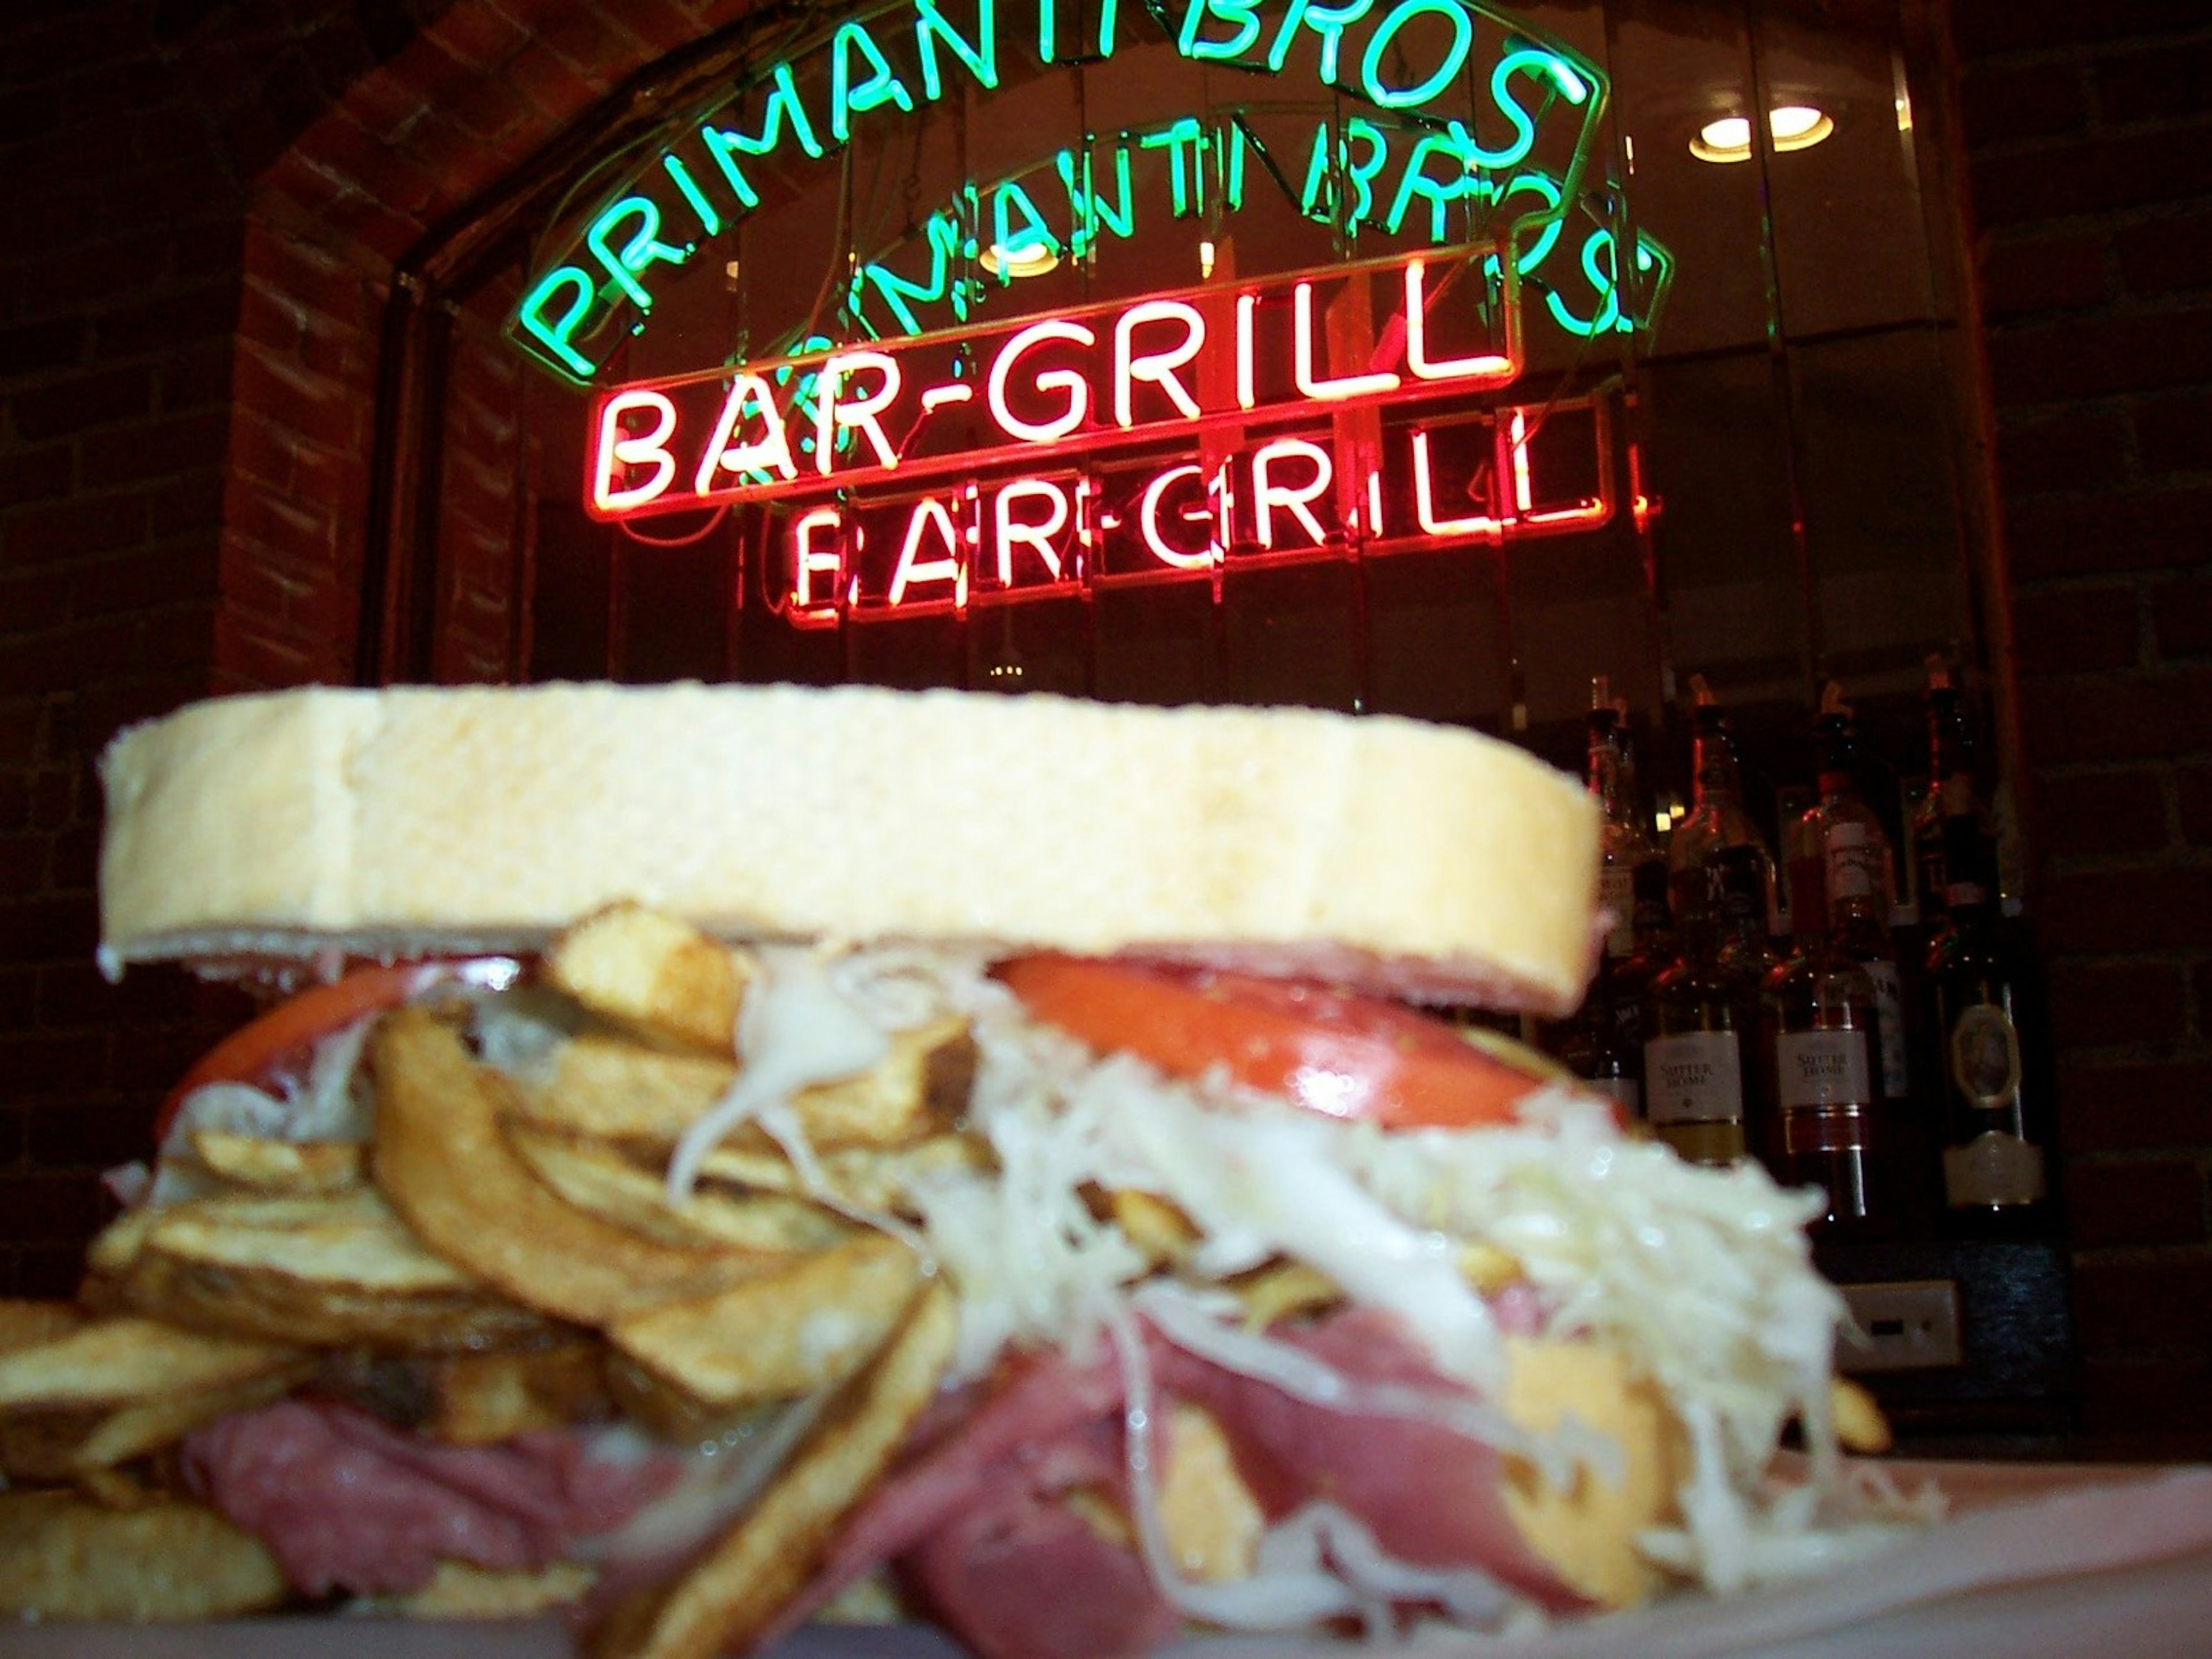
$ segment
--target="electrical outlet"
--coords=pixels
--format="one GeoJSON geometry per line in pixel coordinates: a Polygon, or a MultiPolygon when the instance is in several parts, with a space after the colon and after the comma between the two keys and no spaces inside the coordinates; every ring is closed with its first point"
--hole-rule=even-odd
{"type": "Polygon", "coordinates": [[[1950,1279],[1847,1285],[1841,1287],[1858,1334],[1845,1333],[1838,1344],[1838,1367],[1846,1373],[1866,1373],[1957,1366],[1964,1361],[1959,1285],[1950,1279]]]}

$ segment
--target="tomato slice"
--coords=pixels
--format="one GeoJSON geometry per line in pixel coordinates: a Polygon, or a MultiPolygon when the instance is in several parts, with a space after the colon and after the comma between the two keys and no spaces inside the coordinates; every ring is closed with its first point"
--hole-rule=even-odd
{"type": "Polygon", "coordinates": [[[286,1062],[304,1057],[318,1042],[368,1016],[400,1006],[417,992],[428,978],[440,976],[443,964],[414,962],[362,966],[328,983],[314,986],[289,996],[215,1045],[195,1063],[165,1097],[156,1120],[156,1142],[164,1139],[185,1097],[199,1088],[216,1082],[261,1083],[286,1062]]]}
{"type": "Polygon", "coordinates": [[[1393,1127],[1458,1127],[1510,1121],[1519,1102],[1550,1079],[1468,1043],[1450,1026],[1391,1003],[1308,983],[1213,969],[1186,971],[1113,961],[1042,955],[1013,959],[997,973],[1036,1017],[1103,1052],[1128,1051],[1172,1076],[1193,1079],[1219,1066],[1240,1085],[1285,1097],[1318,1113],[1393,1127]]]}

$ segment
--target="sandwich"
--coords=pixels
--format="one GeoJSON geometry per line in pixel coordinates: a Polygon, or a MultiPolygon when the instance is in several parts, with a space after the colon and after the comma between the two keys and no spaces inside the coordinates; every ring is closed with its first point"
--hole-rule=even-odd
{"type": "Polygon", "coordinates": [[[1880,1443],[1879,1417],[1832,1370],[1843,1303],[1812,1269],[1803,1230],[1819,1198],[1681,1162],[1532,1051],[1422,1009],[1563,1015],[1578,1002],[1600,939],[1596,814],[1578,786],[1507,744],[1404,720],[846,689],[563,686],[301,691],[210,701],[121,735],[103,760],[102,965],[178,961],[259,988],[268,1009],[194,1065],[164,1105],[153,1164],[116,1175],[125,1208],[93,1244],[75,1304],[0,1304],[0,1605],[44,1617],[195,1618],[313,1607],[445,1617],[562,1611],[593,1654],[678,1657],[755,1650],[812,1618],[931,1620],[985,1659],[1115,1659],[1199,1632],[1395,1637],[1431,1624],[1494,1633],[1678,1594],[1727,1593],[1886,1541],[1912,1520],[1839,1455],[1880,1443]]]}

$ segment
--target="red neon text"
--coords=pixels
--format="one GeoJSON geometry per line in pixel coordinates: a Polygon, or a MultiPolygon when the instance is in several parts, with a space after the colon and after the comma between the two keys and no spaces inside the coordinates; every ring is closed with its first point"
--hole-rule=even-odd
{"type": "Polygon", "coordinates": [[[1611,520],[1618,501],[1608,394],[1601,392],[1543,408],[1405,418],[1385,426],[1380,445],[1356,442],[1347,455],[1328,426],[1274,435],[1208,468],[1187,453],[1128,455],[1081,470],[1049,467],[940,481],[919,490],[860,492],[834,505],[780,504],[771,516],[769,600],[799,626],[830,626],[842,620],[963,612],[974,606],[1075,593],[1097,588],[1206,578],[1220,569],[1360,555],[1371,557],[1472,541],[1499,542],[1592,530],[1611,520]]]}
{"type": "MultiPolygon", "coordinates": [[[[1522,368],[1517,289],[1509,259],[1495,288],[1484,269],[1490,251],[1462,249],[1241,284],[1225,284],[933,336],[862,345],[619,387],[597,400],[589,427],[585,498],[592,514],[605,520],[852,488],[916,488],[943,475],[1036,467],[1076,453],[1158,444],[1235,426],[1243,443],[1353,404],[1386,406],[1495,390],[1514,382],[1522,368]],[[1216,360],[1234,374],[1203,373],[1216,360]]],[[[1267,514],[1298,516],[1299,486],[1284,451],[1279,478],[1262,487],[1267,514]]]]}

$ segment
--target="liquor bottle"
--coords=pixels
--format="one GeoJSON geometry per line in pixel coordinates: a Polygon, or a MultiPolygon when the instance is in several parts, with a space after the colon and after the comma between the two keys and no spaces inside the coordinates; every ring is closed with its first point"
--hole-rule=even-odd
{"type": "Polygon", "coordinates": [[[1556,1057],[1591,1090],[1614,1101],[1625,1119],[1634,1120],[1642,1116],[1640,1067],[1637,1053],[1625,1042],[1616,1009],[1613,964],[1609,958],[1601,965],[1581,1008],[1559,1034],[1553,1048],[1556,1057]]]}
{"type": "Polygon", "coordinates": [[[1800,860],[1791,866],[1791,911],[1796,931],[1795,951],[1768,980],[1767,1003],[1773,1025],[1768,1051],[1777,1111],[1760,1149],[1773,1174],[1786,1185],[1819,1187],[1827,1197],[1826,1209],[1813,1225],[1816,1236],[1866,1238],[1902,1230],[1907,1211],[1897,1173],[1898,1149],[1876,1088],[1875,984],[1860,963],[1837,948],[1830,931],[1825,870],[1816,862],[1800,860]]]}
{"type": "Polygon", "coordinates": [[[2002,932],[1994,864],[1977,818],[1964,814],[1946,819],[1947,922],[1930,952],[1928,969],[1934,1004],[1934,1027],[1946,1103],[1942,1160],[1945,1200],[1952,1231],[1969,1236],[2031,1237],[2051,1226],[2047,1151],[2052,1136],[2042,1052],[2044,1020],[2033,969],[2002,932]]]}
{"type": "Polygon", "coordinates": [[[1824,692],[1822,710],[1815,723],[1818,801],[1802,818],[1792,844],[1793,856],[1803,858],[1817,845],[1824,861],[1827,918],[1837,951],[1856,960],[1873,980],[1876,996],[1877,1080],[1884,1100],[1901,1102],[1910,1094],[1910,1066],[1902,980],[1889,926],[1894,890],[1889,841],[1878,818],[1859,797],[1853,776],[1855,730],[1850,710],[1832,683],[1824,692]]]}
{"type": "Polygon", "coordinates": [[[1631,1059],[1640,1100],[1648,1108],[1649,1089],[1644,1069],[1644,1044],[1650,1026],[1650,989],[1659,976],[1681,959],[1683,950],[1669,905],[1668,872],[1663,860],[1655,856],[1638,866],[1632,876],[1632,949],[1626,957],[1606,964],[1608,992],[1616,1023],[1617,1046],[1631,1059]]]}
{"type": "Polygon", "coordinates": [[[1592,702],[1588,719],[1587,784],[1601,809],[1601,897],[1613,918],[1605,948],[1607,958],[1625,957],[1632,948],[1633,877],[1637,866],[1656,854],[1638,804],[1622,746],[1620,709],[1611,698],[1606,677],[1593,678],[1592,702]]]}
{"type": "Polygon", "coordinates": [[[1737,846],[1716,860],[1718,902],[1685,933],[1692,948],[1653,982],[1649,1000],[1650,1024],[1644,1047],[1646,1113],[1658,1136],[1693,1164],[1723,1166],[1747,1156],[1747,1115],[1755,1111],[1756,1095],[1747,1089],[1746,1058],[1757,1051],[1759,992],[1754,974],[1763,966],[1765,915],[1759,896],[1763,872],[1758,848],[1737,846]]]}
{"type": "Polygon", "coordinates": [[[1690,677],[1693,693],[1692,806],[1675,827],[1668,848],[1670,889],[1676,921],[1686,931],[1695,928],[1715,907],[1717,893],[1719,854],[1723,848],[1742,846],[1755,849],[1765,896],[1764,912],[1770,919],[1774,912],[1772,860],[1762,834],[1744,810],[1735,738],[1724,712],[1701,675],[1690,677]]]}
{"type": "Polygon", "coordinates": [[[1945,854],[1945,819],[1953,817],[1974,817],[1987,835],[1986,818],[1975,796],[1970,727],[1961,690],[1952,683],[1948,664],[1939,656],[1928,659],[1929,681],[1925,701],[1929,759],[1928,790],[1916,811],[1910,834],[1920,927],[1930,941],[1944,916],[1948,881],[1945,854]]]}

